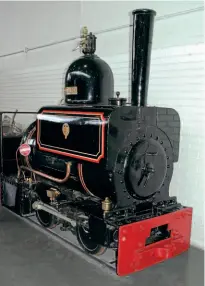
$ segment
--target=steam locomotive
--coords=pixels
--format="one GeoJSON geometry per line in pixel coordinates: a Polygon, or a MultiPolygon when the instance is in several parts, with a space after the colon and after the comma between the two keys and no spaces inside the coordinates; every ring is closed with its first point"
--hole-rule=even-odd
{"type": "Polygon", "coordinates": [[[147,9],[132,11],[133,21],[132,61],[131,80],[131,103],[127,103],[126,98],[121,98],[119,93],[114,97],[114,81],[112,71],[108,64],[95,54],[96,46],[96,36],[90,32],[87,36],[82,49],[83,55],[72,63],[68,68],[65,77],[65,101],[63,105],[53,106],[43,106],[38,112],[36,120],[29,126],[20,139],[20,143],[17,147],[17,154],[18,208],[21,215],[29,214],[35,212],[39,223],[48,229],[60,225],[62,230],[70,231],[75,234],[79,243],[86,252],[93,255],[102,255],[109,247],[116,252],[117,275],[126,275],[174,256],[189,248],[190,240],[192,209],[184,206],[177,202],[177,198],[169,196],[169,188],[173,173],[173,165],[178,161],[180,137],[180,117],[175,109],[160,107],[147,107],[147,98],[154,19],[157,12],[147,9]]]}

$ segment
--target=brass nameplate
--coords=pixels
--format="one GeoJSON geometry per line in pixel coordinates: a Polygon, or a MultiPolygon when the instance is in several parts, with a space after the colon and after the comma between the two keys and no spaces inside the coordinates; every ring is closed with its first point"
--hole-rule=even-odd
{"type": "Polygon", "coordinates": [[[78,90],[77,86],[72,86],[74,87],[66,87],[64,90],[65,95],[77,95],[78,94],[78,90]]]}

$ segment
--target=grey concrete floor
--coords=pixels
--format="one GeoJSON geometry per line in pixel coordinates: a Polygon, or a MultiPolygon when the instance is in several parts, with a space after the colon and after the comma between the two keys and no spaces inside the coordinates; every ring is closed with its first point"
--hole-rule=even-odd
{"type": "Polygon", "coordinates": [[[175,258],[159,264],[125,278],[121,278],[103,269],[98,265],[89,262],[74,252],[68,249],[50,237],[32,227],[3,208],[0,208],[0,286],[74,286],[87,285],[91,286],[120,285],[124,285],[149,286],[154,284],[156,286],[204,286],[204,253],[198,249],[192,248],[187,252],[175,258]]]}

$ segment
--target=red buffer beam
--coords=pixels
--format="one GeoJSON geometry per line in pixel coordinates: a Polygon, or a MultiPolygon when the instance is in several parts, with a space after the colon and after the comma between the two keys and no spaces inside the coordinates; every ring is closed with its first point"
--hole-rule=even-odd
{"type": "Polygon", "coordinates": [[[174,212],[138,222],[126,225],[120,227],[119,232],[119,245],[117,263],[117,274],[120,276],[128,275],[134,272],[140,271],[153,265],[174,257],[189,249],[190,245],[192,214],[192,208],[187,207],[174,212]],[[168,225],[167,229],[170,234],[170,237],[151,244],[146,245],[147,238],[150,237],[151,230],[162,225],[168,225]]]}

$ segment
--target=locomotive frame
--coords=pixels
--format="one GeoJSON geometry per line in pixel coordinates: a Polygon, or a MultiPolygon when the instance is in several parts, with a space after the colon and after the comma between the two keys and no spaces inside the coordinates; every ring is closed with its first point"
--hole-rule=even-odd
{"type": "Polygon", "coordinates": [[[121,98],[107,98],[113,94],[112,85],[112,72],[108,65],[97,57],[93,56],[96,44],[94,34],[87,35],[87,41],[84,47],[84,57],[71,64],[66,74],[65,87],[65,106],[44,106],[37,113],[36,121],[30,125],[22,137],[3,138],[1,123],[1,183],[3,204],[8,206],[7,196],[9,191],[5,188],[5,181],[9,182],[10,178],[11,169],[16,171],[16,175],[10,182],[16,186],[16,199],[13,205],[15,211],[22,216],[33,215],[34,211],[40,223],[46,228],[61,225],[61,230],[70,231],[75,234],[80,244],[87,253],[94,255],[101,255],[108,248],[114,249],[116,256],[116,271],[119,276],[127,275],[175,256],[187,250],[190,244],[192,213],[192,208],[183,206],[178,202],[176,197],[169,197],[169,185],[171,181],[174,163],[178,161],[180,130],[180,119],[178,114],[174,109],[158,107],[147,107],[147,97],[152,35],[155,12],[147,9],[133,10],[132,98],[131,105],[126,105],[126,100],[121,98]],[[79,80],[79,86],[73,86],[72,76],[75,82],[82,64],[86,67],[80,75],[89,74],[84,78],[79,80]],[[16,170],[8,164],[10,151],[12,151],[17,162],[16,170]],[[85,78],[89,78],[84,90],[82,87],[85,78]],[[93,67],[97,67],[96,72],[93,77],[93,67]],[[173,133],[172,123],[177,125],[173,133]],[[56,136],[52,136],[54,129],[56,136]]]}
{"type": "MultiPolygon", "coordinates": [[[[142,270],[148,267],[180,254],[188,249],[190,245],[191,224],[192,216],[192,208],[185,207],[181,208],[181,204],[177,204],[176,198],[172,198],[172,202],[164,202],[154,206],[149,210],[139,212],[138,217],[132,216],[135,222],[120,226],[119,231],[119,237],[118,254],[115,261],[117,274],[120,276],[128,275],[134,272],[142,270]],[[167,238],[159,236],[159,241],[152,244],[148,240],[153,229],[166,224],[166,230],[169,230],[167,238]]],[[[0,182],[1,189],[0,204],[13,211],[20,216],[28,218],[32,218],[35,213],[30,202],[26,196],[29,186],[28,182],[21,184],[17,181],[15,176],[6,175],[4,169],[10,167],[5,164],[3,156],[1,156],[1,184],[0,182]],[[7,189],[6,184],[9,184],[11,187],[7,189]]],[[[1,129],[0,136],[0,154],[4,154],[3,147],[3,139],[2,124],[0,124],[1,129]]],[[[0,112],[0,122],[2,122],[3,114],[14,114],[10,111],[6,111],[4,112],[0,112]]],[[[114,211],[109,213],[108,218],[113,215],[117,217],[117,215],[114,211]]],[[[17,114],[31,114],[31,112],[17,112],[17,114]]],[[[128,213],[126,213],[124,218],[128,217],[128,213]]],[[[63,230],[67,230],[65,226],[63,230]]],[[[32,114],[36,114],[34,111],[32,114]]]]}

